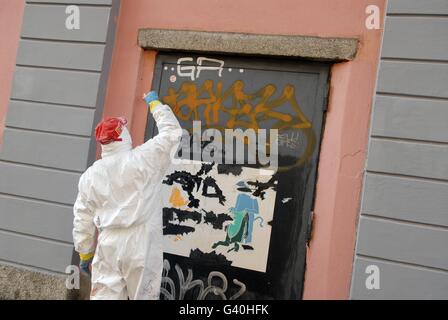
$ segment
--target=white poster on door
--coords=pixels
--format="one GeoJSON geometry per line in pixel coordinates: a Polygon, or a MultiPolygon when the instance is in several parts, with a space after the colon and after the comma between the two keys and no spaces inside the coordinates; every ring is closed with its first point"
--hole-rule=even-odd
{"type": "Polygon", "coordinates": [[[189,257],[192,252],[215,255],[222,259],[225,258],[233,266],[262,272],[266,271],[267,262],[271,233],[271,222],[273,218],[277,184],[273,172],[265,172],[261,175],[259,169],[237,166],[231,166],[212,164],[203,162],[182,160],[180,164],[173,165],[168,171],[163,180],[163,190],[164,252],[189,257]]]}

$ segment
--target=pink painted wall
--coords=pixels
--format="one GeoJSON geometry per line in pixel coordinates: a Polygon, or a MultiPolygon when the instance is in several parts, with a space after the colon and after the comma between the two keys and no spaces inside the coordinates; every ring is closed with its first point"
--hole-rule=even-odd
{"type": "Polygon", "coordinates": [[[156,52],[143,52],[137,45],[138,28],[188,29],[192,30],[238,32],[268,34],[305,35],[327,37],[357,37],[360,41],[359,53],[353,62],[335,64],[332,68],[331,91],[325,131],[323,137],[318,174],[315,211],[315,227],[307,258],[307,270],[305,276],[304,299],[348,299],[354,250],[356,226],[359,210],[363,171],[366,155],[370,115],[378,64],[382,30],[369,30],[365,29],[366,7],[375,3],[384,12],[385,0],[255,0],[233,1],[211,0],[181,1],[177,0],[134,0],[122,2],[104,113],[108,116],[125,115],[129,120],[135,144],[143,142],[147,108],[141,100],[142,93],[150,89],[156,52]]]}
{"type": "Polygon", "coordinates": [[[1,41],[0,50],[0,128],[0,145],[1,145],[9,100],[12,87],[12,83],[15,66],[17,50],[20,36],[25,0],[0,0],[0,37],[1,41]]]}

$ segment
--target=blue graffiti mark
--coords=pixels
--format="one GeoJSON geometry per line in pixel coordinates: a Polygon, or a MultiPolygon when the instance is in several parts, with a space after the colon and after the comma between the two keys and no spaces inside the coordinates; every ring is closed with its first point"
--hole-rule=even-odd
{"type": "Polygon", "coordinates": [[[259,207],[257,199],[245,194],[239,194],[236,203],[235,207],[231,208],[230,211],[233,215],[233,223],[227,226],[226,235],[226,239],[213,244],[212,248],[215,248],[221,245],[226,246],[234,245],[228,252],[234,250],[237,252],[241,243],[251,243],[252,241],[253,226],[255,221],[260,220],[260,227],[263,227],[263,218],[255,215],[259,215],[259,207]]]}
{"type": "Polygon", "coordinates": [[[234,209],[237,212],[245,212],[249,215],[248,222],[248,227],[247,234],[245,239],[245,243],[251,243],[252,239],[253,228],[253,224],[255,219],[255,215],[259,214],[259,209],[257,199],[252,198],[246,194],[239,194],[237,200],[236,205],[234,209]]]}

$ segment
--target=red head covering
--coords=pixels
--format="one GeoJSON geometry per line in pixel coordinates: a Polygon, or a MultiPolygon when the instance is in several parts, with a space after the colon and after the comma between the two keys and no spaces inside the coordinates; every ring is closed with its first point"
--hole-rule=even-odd
{"type": "Polygon", "coordinates": [[[124,126],[127,124],[127,120],[124,118],[118,117],[120,118],[107,118],[98,124],[95,131],[96,135],[96,140],[104,145],[116,141],[122,141],[120,137],[124,126]]]}

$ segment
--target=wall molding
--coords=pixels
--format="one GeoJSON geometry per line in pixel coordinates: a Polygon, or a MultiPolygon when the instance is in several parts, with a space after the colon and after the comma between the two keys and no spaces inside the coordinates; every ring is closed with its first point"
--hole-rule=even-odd
{"type": "Polygon", "coordinates": [[[353,60],[357,54],[359,40],[355,38],[330,38],[292,35],[275,35],[218,32],[212,32],[181,30],[174,30],[145,28],[139,30],[138,39],[138,45],[144,49],[153,49],[161,51],[183,51],[246,55],[287,57],[336,62],[353,60]]]}

